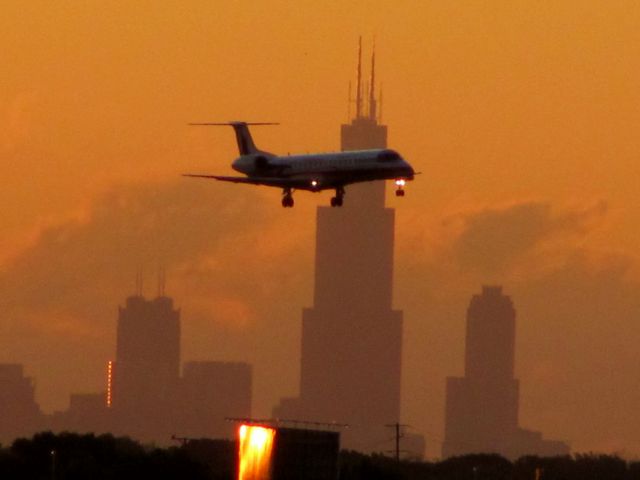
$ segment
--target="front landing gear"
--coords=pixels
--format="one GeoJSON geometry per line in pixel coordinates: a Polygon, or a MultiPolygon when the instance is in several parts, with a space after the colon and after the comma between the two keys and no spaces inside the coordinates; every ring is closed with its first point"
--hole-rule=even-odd
{"type": "Polygon", "coordinates": [[[340,187],[336,188],[336,196],[332,197],[330,203],[331,207],[341,207],[343,204],[343,200],[345,193],[344,189],[343,187],[340,187]]]}
{"type": "Polygon", "coordinates": [[[294,200],[292,196],[291,188],[287,188],[283,190],[282,205],[285,208],[290,208],[294,206],[294,200]]]}
{"type": "Polygon", "coordinates": [[[404,197],[405,195],[404,186],[407,182],[403,179],[399,179],[395,181],[397,188],[394,194],[398,197],[404,197]]]}

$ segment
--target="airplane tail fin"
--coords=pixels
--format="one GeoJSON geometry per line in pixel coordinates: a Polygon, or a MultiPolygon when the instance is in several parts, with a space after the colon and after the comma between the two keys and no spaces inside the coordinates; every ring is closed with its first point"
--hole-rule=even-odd
{"type": "Polygon", "coordinates": [[[238,121],[232,121],[234,122],[216,123],[191,123],[188,125],[205,126],[214,126],[227,125],[233,127],[235,133],[240,155],[246,155],[259,153],[268,154],[268,152],[261,151],[256,147],[249,130],[248,126],[259,125],[279,125],[278,123],[262,122],[252,122],[254,123],[238,121]]]}

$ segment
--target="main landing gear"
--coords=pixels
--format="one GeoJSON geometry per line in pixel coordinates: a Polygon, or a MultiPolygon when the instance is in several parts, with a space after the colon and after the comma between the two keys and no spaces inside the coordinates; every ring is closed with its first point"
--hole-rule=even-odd
{"type": "Polygon", "coordinates": [[[396,196],[400,197],[404,197],[405,195],[404,186],[407,182],[403,179],[397,179],[395,183],[398,188],[396,189],[395,194],[396,196]]]}
{"type": "Polygon", "coordinates": [[[336,189],[336,196],[332,197],[330,203],[331,207],[341,207],[343,204],[343,200],[345,192],[343,187],[339,187],[337,188],[336,189]]]}
{"type": "Polygon", "coordinates": [[[285,208],[290,208],[294,206],[294,200],[292,196],[292,193],[290,188],[285,188],[283,192],[282,205],[285,208]]]}

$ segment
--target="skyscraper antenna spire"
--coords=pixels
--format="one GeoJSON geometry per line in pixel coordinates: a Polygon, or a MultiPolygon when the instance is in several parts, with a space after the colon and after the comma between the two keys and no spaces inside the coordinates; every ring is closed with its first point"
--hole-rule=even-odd
{"type": "Polygon", "coordinates": [[[357,75],[356,98],[356,118],[360,118],[362,110],[362,92],[361,75],[362,45],[362,38],[360,35],[359,40],[358,56],[357,75]]]}
{"type": "Polygon", "coordinates": [[[378,104],[379,107],[378,112],[378,121],[381,125],[382,124],[382,120],[383,102],[383,87],[381,83],[381,85],[378,104]]]}
{"type": "Polygon", "coordinates": [[[142,267],[139,267],[136,273],[136,290],[135,292],[136,296],[142,296],[143,286],[143,276],[142,267]]]}
{"type": "Polygon", "coordinates": [[[158,278],[158,297],[162,297],[165,296],[166,282],[166,273],[165,268],[161,266],[159,269],[158,278]]]}
{"type": "Polygon", "coordinates": [[[347,122],[351,120],[351,112],[352,94],[352,90],[351,92],[352,86],[351,81],[349,81],[348,88],[348,109],[347,122]]]}
{"type": "Polygon", "coordinates": [[[374,37],[372,50],[371,65],[370,83],[369,92],[369,118],[374,121],[376,120],[376,109],[375,86],[375,37],[374,37]]]}

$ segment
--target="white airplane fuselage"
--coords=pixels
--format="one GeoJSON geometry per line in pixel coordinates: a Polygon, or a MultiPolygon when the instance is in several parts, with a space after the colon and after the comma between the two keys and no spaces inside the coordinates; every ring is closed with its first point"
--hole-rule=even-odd
{"type": "Polygon", "coordinates": [[[337,194],[331,200],[331,206],[341,206],[345,192],[343,187],[354,183],[394,179],[397,186],[396,195],[404,196],[404,186],[406,181],[413,180],[415,173],[411,165],[392,149],[379,149],[280,156],[260,150],[256,147],[248,130],[249,123],[242,122],[204,123],[194,125],[229,125],[234,129],[240,154],[232,163],[232,168],[246,176],[233,176],[194,174],[189,174],[185,176],[215,179],[220,181],[277,187],[283,189],[282,206],[293,207],[292,190],[304,190],[316,192],[333,188],[337,194]]]}
{"type": "Polygon", "coordinates": [[[253,154],[240,156],[232,164],[233,169],[257,181],[266,180],[269,184],[280,179],[290,187],[301,190],[316,191],[339,188],[354,183],[378,180],[393,179],[413,180],[414,170],[402,157],[392,150],[384,149],[349,151],[344,152],[279,156],[264,154],[253,154]]]}

